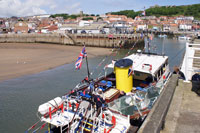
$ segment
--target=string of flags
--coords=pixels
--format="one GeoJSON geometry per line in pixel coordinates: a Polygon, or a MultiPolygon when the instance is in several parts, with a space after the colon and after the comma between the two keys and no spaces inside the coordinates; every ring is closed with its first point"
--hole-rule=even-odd
{"type": "MultiPolygon", "coordinates": [[[[93,74],[96,70],[96,69],[102,65],[106,60],[108,57],[112,56],[116,56],[118,52],[122,47],[121,43],[119,46],[121,46],[116,50],[117,51],[113,50],[117,48],[115,47],[111,50],[112,52],[101,61],[93,70],[90,74],[93,75],[93,74]]],[[[101,75],[101,74],[105,69],[105,67],[103,67],[103,68],[97,77],[100,75],[101,75]]]]}
{"type": "Polygon", "coordinates": [[[127,57],[130,53],[132,49],[133,50],[138,41],[138,39],[129,50],[127,54],[126,55],[127,57]]]}
{"type": "Polygon", "coordinates": [[[128,77],[133,74],[133,71],[132,66],[131,66],[128,71],[128,77]]]}
{"type": "Polygon", "coordinates": [[[107,56],[96,66],[90,74],[90,75],[94,75],[93,74],[96,70],[96,69],[102,65],[104,61],[109,57],[107,56]]]}
{"type": "MultiPolygon", "coordinates": [[[[133,44],[133,46],[129,49],[128,53],[125,55],[128,56],[130,54],[131,50],[133,50],[139,40],[137,39],[136,42],[133,44]]],[[[116,52],[111,53],[110,55],[112,55],[113,54],[113,56],[116,56],[119,52],[120,49],[122,48],[122,45],[120,45],[120,47],[116,50],[116,52]],[[114,54],[113,53],[114,53],[114,54]]],[[[106,68],[108,67],[108,64],[105,65],[100,73],[99,74],[97,77],[99,77],[102,74],[103,71],[105,71],[106,68]]],[[[130,74],[129,77],[131,74],[133,74],[133,70],[132,69],[130,69],[130,73],[127,73],[130,74]]],[[[111,50],[114,51],[114,49],[111,50]]]]}
{"type": "MultiPolygon", "coordinates": [[[[96,70],[97,69],[105,62],[107,58],[111,56],[111,57],[116,56],[117,56],[117,53],[118,55],[120,49],[121,49],[123,45],[121,44],[120,43],[118,48],[114,47],[112,50],[111,54],[108,55],[110,56],[106,56],[96,67],[95,66],[92,72],[91,71],[90,75],[94,75],[93,74],[96,70]],[[115,49],[117,50],[114,50],[115,49]]],[[[80,69],[82,65],[82,60],[85,59],[83,58],[87,56],[85,48],[85,46],[84,46],[75,64],[75,68],[78,69],[80,69]]],[[[138,41],[138,39],[129,50],[127,54],[126,55],[127,57],[130,53],[132,49],[133,50],[138,41]]],[[[107,69],[108,64],[106,64],[103,68],[98,76],[101,75],[102,72],[105,71],[106,67],[107,69]]],[[[143,33],[141,33],[141,37],[143,37],[143,33]]]]}
{"type": "MultiPolygon", "coordinates": [[[[35,129],[32,133],[36,133],[39,129],[43,129],[46,125],[46,123],[43,123],[43,124],[35,129]]],[[[40,120],[33,125],[26,131],[24,132],[27,133],[31,130],[35,128],[40,121],[40,120]]]]}

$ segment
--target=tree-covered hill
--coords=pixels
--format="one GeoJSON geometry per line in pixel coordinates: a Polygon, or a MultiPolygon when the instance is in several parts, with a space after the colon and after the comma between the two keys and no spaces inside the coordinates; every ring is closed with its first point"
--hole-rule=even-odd
{"type": "Polygon", "coordinates": [[[65,19],[69,19],[67,18],[74,19],[75,19],[81,15],[76,15],[62,14],[55,14],[50,16],[50,17],[54,18],[59,17],[63,17],[65,19]]]}
{"type": "MultiPolygon", "coordinates": [[[[79,17],[81,16],[78,14],[74,14],[70,15],[65,13],[60,13],[62,14],[54,14],[50,16],[51,18],[62,17],[64,18],[62,19],[77,19],[75,18],[79,17]]],[[[93,14],[83,14],[83,17],[87,17],[83,19],[87,20],[91,20],[91,17],[89,16],[95,16],[99,17],[98,13],[97,15],[93,14]],[[88,19],[88,17],[89,17],[89,18],[88,19]]]]}
{"type": "MultiPolygon", "coordinates": [[[[156,6],[149,8],[145,10],[146,14],[146,16],[153,16],[151,15],[159,17],[160,16],[176,16],[180,15],[189,16],[193,16],[197,19],[200,19],[200,4],[195,4],[193,5],[176,6],[156,6]]],[[[143,11],[139,11],[135,12],[134,10],[125,10],[123,11],[115,12],[111,12],[111,14],[116,15],[126,15],[128,17],[134,18],[139,15],[140,16],[142,12],[143,11]]]]}

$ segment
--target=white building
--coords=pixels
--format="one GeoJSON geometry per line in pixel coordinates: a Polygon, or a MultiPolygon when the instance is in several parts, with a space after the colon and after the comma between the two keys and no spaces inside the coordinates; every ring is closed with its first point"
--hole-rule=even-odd
{"type": "Polygon", "coordinates": [[[72,33],[78,33],[83,34],[87,33],[96,34],[102,33],[100,32],[104,29],[102,28],[107,24],[96,24],[92,23],[94,24],[84,23],[87,21],[83,21],[82,23],[81,21],[81,25],[79,22],[79,25],[75,24],[64,24],[60,27],[59,28],[58,32],[61,33],[67,33],[65,32],[72,33]]]}
{"type": "Polygon", "coordinates": [[[175,19],[180,20],[192,20],[193,22],[194,18],[193,16],[184,16],[182,17],[178,17],[175,19]]]}
{"type": "Polygon", "coordinates": [[[48,14],[40,14],[42,15],[36,15],[32,17],[34,18],[49,18],[51,16],[48,14]]]}
{"type": "Polygon", "coordinates": [[[179,26],[179,30],[192,30],[192,25],[186,24],[180,24],[179,26]]]}
{"type": "Polygon", "coordinates": [[[146,30],[148,27],[149,26],[145,24],[143,25],[137,25],[137,30],[146,30]]]}
{"type": "Polygon", "coordinates": [[[170,31],[170,25],[164,25],[163,27],[163,31],[166,32],[170,31]]]}
{"type": "Polygon", "coordinates": [[[90,26],[91,24],[91,22],[85,20],[81,20],[79,23],[80,28],[81,27],[86,26],[90,26]]]}

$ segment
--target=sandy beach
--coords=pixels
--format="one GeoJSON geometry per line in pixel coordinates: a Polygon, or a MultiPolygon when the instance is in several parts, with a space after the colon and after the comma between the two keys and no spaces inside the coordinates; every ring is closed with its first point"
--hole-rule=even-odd
{"type": "MultiPolygon", "coordinates": [[[[6,80],[13,78],[15,78],[26,75],[33,74],[46,70],[54,68],[61,65],[73,62],[75,62],[79,54],[83,47],[75,46],[68,46],[53,44],[31,43],[0,43],[0,82],[6,80]]],[[[87,47],[86,50],[88,57],[91,58],[100,55],[110,54],[110,49],[103,48],[87,47]]]]}

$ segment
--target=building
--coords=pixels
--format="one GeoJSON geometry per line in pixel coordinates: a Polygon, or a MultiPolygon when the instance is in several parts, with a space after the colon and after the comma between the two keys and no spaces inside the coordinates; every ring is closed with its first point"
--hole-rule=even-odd
{"type": "Polygon", "coordinates": [[[90,26],[93,21],[92,22],[90,21],[82,20],[79,22],[79,26],[82,27],[86,26],[90,26]]]}
{"type": "Polygon", "coordinates": [[[192,30],[192,25],[188,24],[180,24],[179,26],[179,30],[184,30],[188,31],[192,30]]]}
{"type": "Polygon", "coordinates": [[[49,18],[51,16],[48,14],[42,14],[40,15],[34,15],[33,18],[40,18],[38,19],[43,18],[49,18]]]}
{"type": "Polygon", "coordinates": [[[144,24],[142,25],[137,25],[137,30],[147,30],[148,26],[149,25],[144,24]]]}
{"type": "Polygon", "coordinates": [[[163,25],[163,31],[165,32],[169,32],[170,30],[170,25],[163,25]]]}
{"type": "Polygon", "coordinates": [[[75,23],[73,24],[64,24],[60,27],[59,28],[58,32],[61,33],[72,33],[87,34],[85,33],[94,34],[98,34],[102,32],[105,25],[106,27],[106,24],[104,23],[88,23],[85,25],[79,25],[75,23]]]}
{"type": "Polygon", "coordinates": [[[177,31],[178,31],[178,25],[174,23],[175,24],[170,24],[170,31],[174,32],[177,31]]]}
{"type": "Polygon", "coordinates": [[[129,27],[125,21],[116,21],[118,22],[114,22],[113,21],[112,26],[115,30],[114,32],[118,34],[121,34],[124,33],[122,34],[127,33],[129,32],[129,27]]]}
{"type": "Polygon", "coordinates": [[[14,25],[14,32],[17,33],[28,33],[28,24],[25,22],[21,21],[17,23],[14,25]]]}

